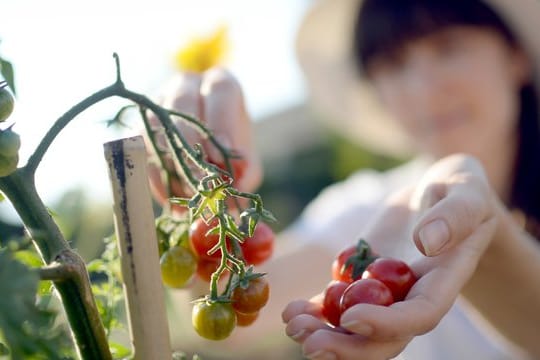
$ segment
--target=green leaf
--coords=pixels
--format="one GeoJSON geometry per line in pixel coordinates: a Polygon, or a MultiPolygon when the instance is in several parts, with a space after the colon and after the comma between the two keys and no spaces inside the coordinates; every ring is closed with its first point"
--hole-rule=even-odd
{"type": "Polygon", "coordinates": [[[64,355],[70,351],[71,344],[66,342],[69,338],[64,329],[54,325],[57,313],[38,308],[36,304],[36,296],[39,280],[38,270],[31,269],[13,257],[11,251],[0,252],[0,294],[4,294],[0,298],[0,326],[5,344],[10,350],[13,359],[31,359],[36,360],[47,359],[58,360],[65,359],[64,355]]]}
{"type": "Polygon", "coordinates": [[[128,357],[131,356],[131,350],[128,348],[118,343],[114,342],[109,342],[109,346],[113,359],[123,359],[128,357]]]}

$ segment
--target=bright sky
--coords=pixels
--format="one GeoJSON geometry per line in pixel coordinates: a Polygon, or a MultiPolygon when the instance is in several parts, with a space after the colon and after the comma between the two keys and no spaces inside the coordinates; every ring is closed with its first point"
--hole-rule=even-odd
{"type": "MultiPolygon", "coordinates": [[[[220,24],[228,25],[232,49],[228,66],[243,85],[248,108],[255,119],[303,99],[304,89],[294,56],[294,35],[302,15],[309,4],[309,0],[97,0],[90,1],[71,0],[1,0],[2,18],[0,25],[0,54],[15,65],[18,100],[12,119],[16,121],[15,129],[21,136],[23,143],[21,154],[23,163],[51,124],[70,107],[95,91],[109,85],[114,81],[115,71],[112,53],[117,52],[120,56],[124,83],[132,90],[154,96],[159,86],[174,72],[171,64],[172,54],[192,36],[210,33],[220,24]]],[[[102,144],[119,136],[101,123],[115,114],[120,105],[119,101],[108,101],[87,111],[68,126],[50,149],[39,168],[36,181],[39,191],[46,203],[53,200],[64,191],[77,184],[84,186],[98,199],[109,199],[110,192],[102,144]]]]}

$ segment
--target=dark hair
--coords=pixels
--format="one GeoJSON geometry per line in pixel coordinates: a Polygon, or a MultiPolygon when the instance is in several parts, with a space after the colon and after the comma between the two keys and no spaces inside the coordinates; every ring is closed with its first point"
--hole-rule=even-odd
{"type": "MultiPolygon", "coordinates": [[[[369,67],[371,61],[379,57],[391,56],[409,41],[451,26],[459,25],[483,27],[496,31],[512,46],[519,46],[516,37],[501,18],[488,6],[480,0],[450,0],[446,1],[424,0],[364,0],[359,10],[354,30],[353,56],[358,68],[362,72],[369,67]]],[[[508,206],[522,210],[528,218],[528,230],[540,240],[540,117],[538,95],[533,84],[529,83],[523,86],[520,92],[520,110],[518,130],[519,143],[516,157],[513,184],[508,206]]]]}

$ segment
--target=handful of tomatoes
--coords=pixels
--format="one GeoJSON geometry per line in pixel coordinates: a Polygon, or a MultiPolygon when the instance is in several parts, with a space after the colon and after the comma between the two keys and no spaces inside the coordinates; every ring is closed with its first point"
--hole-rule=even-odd
{"type": "Polygon", "coordinates": [[[361,303],[366,303],[385,306],[391,305],[392,303],[404,300],[410,289],[415,283],[417,278],[411,268],[404,262],[395,258],[381,257],[372,251],[368,243],[361,239],[357,245],[349,247],[340,252],[332,265],[332,280],[327,286],[324,293],[323,306],[322,312],[328,322],[336,327],[340,325],[340,318],[342,313],[354,305],[361,303]]]}

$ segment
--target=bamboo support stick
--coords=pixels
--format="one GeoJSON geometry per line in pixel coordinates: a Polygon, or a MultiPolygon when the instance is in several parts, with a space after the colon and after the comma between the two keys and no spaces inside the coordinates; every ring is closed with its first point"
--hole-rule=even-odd
{"type": "Polygon", "coordinates": [[[109,176],[112,188],[114,206],[115,228],[118,239],[128,316],[128,322],[135,360],[162,359],[171,359],[172,355],[165,307],[164,292],[161,277],[153,211],[148,181],[146,152],[141,135],[114,141],[104,144],[105,154],[109,170],[109,176]]]}

